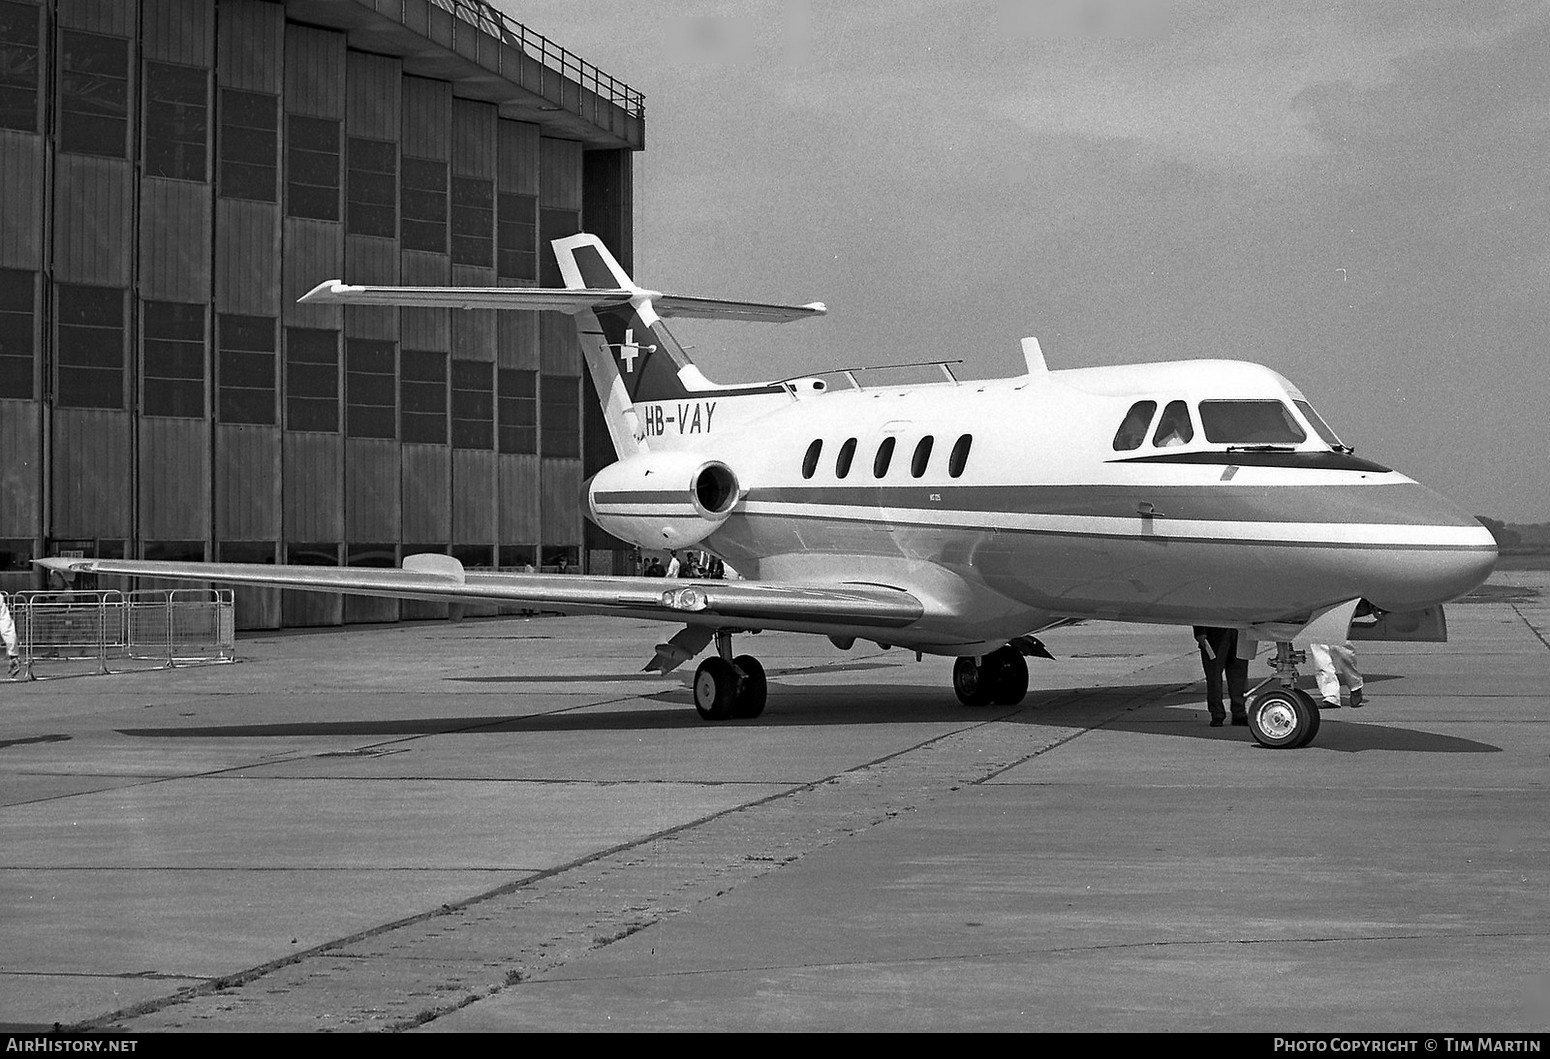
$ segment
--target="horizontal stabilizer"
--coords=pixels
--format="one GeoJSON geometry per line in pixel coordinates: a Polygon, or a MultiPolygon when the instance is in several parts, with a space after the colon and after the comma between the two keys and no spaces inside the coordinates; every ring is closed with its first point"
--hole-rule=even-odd
{"type": "Polygon", "coordinates": [[[331,279],[320,284],[297,301],[306,304],[339,304],[434,308],[485,309],[515,311],[557,311],[573,315],[584,311],[627,305],[634,299],[649,300],[659,316],[746,320],[756,322],[786,322],[823,314],[827,308],[820,302],[796,305],[725,300],[663,294],[655,291],[620,288],[556,289],[552,288],[358,286],[331,279]]]}

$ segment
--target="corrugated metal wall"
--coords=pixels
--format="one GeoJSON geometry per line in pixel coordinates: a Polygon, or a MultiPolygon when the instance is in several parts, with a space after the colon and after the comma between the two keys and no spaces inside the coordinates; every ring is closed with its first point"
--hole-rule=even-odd
{"type": "MultiPolygon", "coordinates": [[[[456,360],[540,373],[552,389],[582,378],[579,352],[569,319],[521,314],[300,306],[295,299],[325,278],[367,283],[494,284],[498,274],[492,265],[453,264],[451,250],[405,249],[399,236],[347,235],[342,189],[338,220],[286,215],[287,116],[340,121],[340,188],[345,187],[349,138],[390,142],[405,157],[447,166],[449,213],[457,178],[492,181],[494,192],[534,197],[551,224],[582,224],[586,202],[584,144],[544,136],[537,125],[500,118],[493,104],[457,97],[451,83],[406,75],[398,59],[348,50],[344,33],[285,22],[285,5],[257,0],[41,0],[40,92],[59,91],[53,68],[63,31],[82,31],[128,42],[127,157],[65,152],[55,145],[52,118],[35,133],[0,129],[0,268],[36,273],[35,334],[40,368],[36,400],[0,400],[0,538],[32,541],[34,555],[65,547],[135,555],[171,542],[188,542],[209,557],[349,556],[351,547],[388,545],[396,561],[414,550],[447,550],[490,562],[504,545],[533,550],[542,563],[563,547],[584,555],[577,503],[583,459],[429,443],[347,436],[344,342],[351,338],[390,340],[395,348],[446,353],[449,371],[456,360]],[[123,408],[62,407],[54,404],[55,283],[123,290],[126,384],[123,408]],[[141,174],[147,116],[146,63],[170,64],[207,73],[207,169],[204,181],[141,174]],[[145,414],[143,316],[146,301],[204,306],[205,414],[145,414]],[[275,321],[274,423],[219,422],[219,320],[224,313],[275,321]],[[276,201],[255,201],[221,193],[224,90],[275,96],[279,121],[276,201]],[[337,430],[287,428],[287,327],[339,332],[337,430]]],[[[376,620],[445,613],[422,604],[243,590],[238,621],[246,627],[376,620]]],[[[0,588],[35,587],[35,574],[0,570],[0,588]]],[[[601,232],[614,245],[628,245],[628,231],[601,232]]]]}

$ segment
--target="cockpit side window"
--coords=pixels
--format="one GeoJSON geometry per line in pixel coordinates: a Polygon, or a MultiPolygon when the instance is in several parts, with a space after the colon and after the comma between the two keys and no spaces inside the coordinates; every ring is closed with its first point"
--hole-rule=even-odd
{"type": "Polygon", "coordinates": [[[1192,440],[1194,432],[1187,405],[1184,401],[1172,401],[1165,407],[1153,437],[1153,445],[1160,447],[1166,447],[1184,444],[1192,440]]]}
{"type": "Polygon", "coordinates": [[[1334,432],[1308,402],[1301,400],[1295,400],[1294,404],[1324,442],[1337,450],[1347,448],[1334,432]]]}
{"type": "Polygon", "coordinates": [[[1300,443],[1306,439],[1306,434],[1283,402],[1275,400],[1206,400],[1200,402],[1199,410],[1206,440],[1213,443],[1286,445],[1300,443]]]}
{"type": "Polygon", "coordinates": [[[1141,401],[1134,404],[1127,413],[1114,438],[1113,447],[1116,451],[1127,451],[1139,448],[1145,438],[1147,430],[1158,405],[1153,401],[1141,401]]]}

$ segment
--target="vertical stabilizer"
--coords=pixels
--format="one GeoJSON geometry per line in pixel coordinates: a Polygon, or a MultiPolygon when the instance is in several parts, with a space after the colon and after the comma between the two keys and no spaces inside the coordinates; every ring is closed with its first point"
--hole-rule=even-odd
{"type": "MultiPolygon", "coordinates": [[[[791,400],[787,391],[776,383],[723,387],[706,381],[663,322],[657,306],[664,303],[678,314],[728,318],[761,319],[754,311],[781,307],[665,296],[637,285],[596,236],[581,233],[552,242],[567,290],[618,291],[617,301],[599,303],[575,315],[579,341],[619,458],[652,448],[690,447],[757,414],[762,414],[791,400]]],[[[793,312],[822,312],[822,306],[786,307],[793,312]]]]}

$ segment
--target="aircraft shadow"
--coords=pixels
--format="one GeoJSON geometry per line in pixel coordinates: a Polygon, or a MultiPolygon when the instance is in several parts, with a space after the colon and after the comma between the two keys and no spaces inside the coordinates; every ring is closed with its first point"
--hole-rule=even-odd
{"type": "MultiPolygon", "coordinates": [[[[693,676],[693,670],[685,668],[666,675],[655,672],[639,672],[616,674],[582,674],[475,676],[445,678],[452,681],[474,683],[504,683],[527,684],[577,683],[659,682],[665,679],[680,679],[687,687],[693,676]]],[[[858,672],[894,668],[891,662],[855,662],[822,667],[822,672],[858,672]]],[[[766,669],[766,679],[789,675],[816,672],[812,667],[795,667],[786,669],[766,669]]]]}
{"type": "MultiPolygon", "coordinates": [[[[718,729],[754,726],[780,728],[911,723],[963,724],[985,722],[1123,731],[1152,736],[1249,743],[1261,750],[1242,728],[1209,728],[1198,690],[1178,683],[1036,690],[1018,707],[965,708],[939,685],[853,686],[787,685],[772,682],[770,707],[757,719],[720,722],[718,729]],[[1199,705],[1198,718],[1166,706],[1199,705]]],[[[120,729],[121,734],[147,738],[406,737],[441,734],[572,733],[706,729],[694,710],[691,691],[685,686],[642,697],[662,708],[601,709],[585,708],[529,715],[429,717],[120,729]]],[[[1503,748],[1469,739],[1360,722],[1328,714],[1312,748],[1352,753],[1379,750],[1433,753],[1498,753],[1503,748]]]]}
{"type": "Polygon", "coordinates": [[[45,735],[7,740],[0,740],[0,750],[13,746],[29,744],[46,743],[69,741],[72,737],[67,734],[50,734],[45,735]]]}

